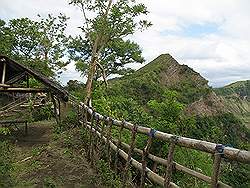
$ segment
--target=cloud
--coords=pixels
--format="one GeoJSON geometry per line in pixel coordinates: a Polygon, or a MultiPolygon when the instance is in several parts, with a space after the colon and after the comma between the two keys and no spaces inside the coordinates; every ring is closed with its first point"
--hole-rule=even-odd
{"type": "MultiPolygon", "coordinates": [[[[139,43],[143,50],[143,53],[148,63],[162,53],[170,53],[180,64],[186,64],[202,74],[205,78],[209,80],[209,84],[213,86],[221,86],[237,80],[250,79],[250,56],[250,21],[249,23],[250,13],[249,9],[250,5],[250,0],[168,0],[159,0],[155,1],[149,0],[138,0],[138,2],[145,3],[150,12],[146,18],[152,21],[154,25],[148,30],[142,33],[138,32],[130,38],[139,43]]],[[[0,13],[0,18],[5,19],[9,19],[19,17],[26,17],[35,18],[37,14],[45,15],[51,12],[55,14],[62,12],[71,17],[69,25],[68,33],[73,35],[79,33],[77,27],[81,25],[81,20],[82,16],[76,8],[67,4],[68,1],[48,0],[17,0],[13,1],[5,0],[1,0],[0,13]]],[[[64,80],[72,78],[73,79],[79,76],[75,76],[74,66],[71,64],[69,70],[64,75],[64,80]]]]}
{"type": "Polygon", "coordinates": [[[148,7],[151,12],[147,19],[152,19],[154,25],[150,30],[143,33],[138,33],[133,37],[143,48],[146,58],[150,60],[162,53],[169,53],[176,58],[178,62],[186,64],[202,74],[205,78],[209,80],[209,84],[213,86],[222,86],[231,82],[244,79],[250,79],[250,59],[248,56],[250,52],[250,22],[248,21],[250,17],[250,12],[247,7],[250,7],[250,1],[244,0],[219,0],[221,1],[213,0],[177,0],[173,1],[169,0],[158,0],[156,4],[146,0],[142,0],[148,7]],[[166,20],[172,19],[171,24],[161,24],[166,20]]]}

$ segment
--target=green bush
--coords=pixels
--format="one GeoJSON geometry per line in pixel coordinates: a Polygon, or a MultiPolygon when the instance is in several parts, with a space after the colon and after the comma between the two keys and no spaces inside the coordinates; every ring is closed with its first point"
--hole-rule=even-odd
{"type": "Polygon", "coordinates": [[[6,188],[11,187],[11,186],[13,183],[11,177],[11,172],[13,167],[12,165],[11,154],[12,150],[10,144],[8,142],[4,141],[0,141],[0,187],[6,188]]]}
{"type": "Polygon", "coordinates": [[[106,185],[108,187],[121,187],[121,183],[120,178],[111,170],[113,169],[110,169],[107,163],[103,160],[99,160],[97,163],[97,168],[98,174],[99,174],[101,179],[105,186],[106,185]]]}
{"type": "Polygon", "coordinates": [[[50,120],[53,116],[52,104],[48,104],[44,106],[42,106],[42,107],[38,109],[32,110],[32,117],[33,121],[39,121],[46,120],[50,120]]]}
{"type": "Polygon", "coordinates": [[[78,120],[78,116],[76,112],[74,111],[69,111],[66,116],[58,125],[56,124],[54,128],[54,132],[59,133],[60,133],[76,126],[79,124],[78,120]]]}

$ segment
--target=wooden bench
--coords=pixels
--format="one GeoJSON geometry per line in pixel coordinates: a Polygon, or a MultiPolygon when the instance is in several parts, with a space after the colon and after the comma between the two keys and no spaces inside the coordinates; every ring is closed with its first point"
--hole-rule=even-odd
{"type": "Polygon", "coordinates": [[[15,126],[19,131],[19,127],[18,129],[17,124],[25,124],[25,134],[26,136],[28,132],[27,128],[28,124],[28,121],[26,120],[0,120],[0,125],[1,125],[5,127],[10,126],[15,126]]]}

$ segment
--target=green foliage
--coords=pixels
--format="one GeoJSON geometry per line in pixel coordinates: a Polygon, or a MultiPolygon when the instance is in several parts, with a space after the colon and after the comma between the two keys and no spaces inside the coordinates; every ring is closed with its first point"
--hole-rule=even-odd
{"type": "Polygon", "coordinates": [[[216,116],[210,117],[196,117],[197,127],[192,133],[195,138],[202,138],[202,139],[214,142],[226,144],[230,145],[237,148],[247,149],[247,143],[249,140],[249,130],[243,125],[241,121],[232,114],[228,113],[226,114],[220,114],[216,116]],[[247,133],[246,135],[241,133],[247,133]]]}
{"type": "Polygon", "coordinates": [[[240,188],[248,188],[250,185],[249,178],[250,180],[250,165],[248,164],[242,164],[234,162],[227,164],[223,164],[222,167],[223,176],[222,179],[223,181],[231,184],[233,186],[231,187],[240,188]]]}
{"type": "MultiPolygon", "coordinates": [[[[169,133],[192,138],[230,145],[236,148],[249,149],[249,131],[243,126],[241,121],[232,114],[228,113],[217,114],[216,116],[189,116],[185,115],[185,107],[198,99],[207,97],[212,90],[206,86],[206,80],[193,73],[192,71],[185,68],[182,71],[188,72],[187,81],[184,75],[181,81],[176,81],[176,84],[171,87],[165,85],[159,76],[162,76],[167,66],[175,65],[169,57],[166,58],[166,65],[161,62],[167,56],[163,56],[159,59],[154,60],[154,64],[148,64],[143,68],[131,75],[117,79],[111,80],[109,88],[106,88],[95,82],[96,89],[94,91],[92,104],[96,111],[104,115],[107,115],[120,120],[125,120],[138,125],[146,126],[169,133]],[[198,79],[198,84],[193,83],[195,79],[198,79]]],[[[178,163],[205,174],[211,177],[212,169],[212,157],[208,154],[190,149],[176,147],[174,158],[178,163]]],[[[222,165],[223,171],[221,175],[222,180],[231,185],[245,187],[248,175],[248,167],[244,167],[240,173],[240,166],[224,163],[222,165]],[[230,166],[230,168],[225,167],[230,166]]],[[[173,177],[175,182],[182,187],[208,187],[209,185],[183,173],[179,172],[175,172],[173,177]]],[[[166,157],[169,145],[164,142],[157,141],[153,142],[150,152],[154,154],[166,157]]],[[[137,139],[136,147],[144,148],[147,140],[146,136],[137,135],[137,139]]],[[[123,130],[122,141],[129,143],[131,138],[131,132],[123,130]]],[[[112,132],[114,136],[118,136],[119,130],[114,128],[112,132]]],[[[165,169],[160,167],[158,170],[164,174],[165,169]]]]}
{"type": "MultiPolygon", "coordinates": [[[[122,67],[126,64],[131,63],[141,63],[145,61],[141,54],[141,50],[138,44],[127,39],[126,37],[132,34],[136,31],[145,29],[152,25],[151,23],[145,20],[139,20],[139,15],[146,15],[148,12],[144,4],[139,4],[132,0],[123,0],[112,2],[110,8],[109,6],[110,0],[101,1],[83,0],[71,0],[69,4],[79,7],[84,16],[84,22],[81,28],[83,35],[74,38],[70,36],[69,49],[70,58],[76,62],[76,67],[83,75],[87,75],[90,60],[95,55],[97,55],[98,60],[105,71],[107,76],[111,74],[128,74],[132,70],[122,67]],[[93,50],[95,44],[97,48],[96,53],[93,50]]],[[[102,76],[103,72],[99,66],[95,74],[96,80],[102,76]]]]}
{"type": "Polygon", "coordinates": [[[177,93],[175,92],[166,91],[164,94],[165,99],[161,102],[157,102],[156,100],[150,100],[148,103],[149,109],[151,109],[152,114],[159,116],[159,118],[163,118],[168,120],[170,122],[176,122],[184,108],[184,105],[177,101],[177,93]]]}
{"type": "Polygon", "coordinates": [[[49,188],[56,188],[56,187],[55,183],[51,177],[48,177],[44,178],[44,183],[43,181],[44,187],[49,188]]]}
{"type": "Polygon", "coordinates": [[[78,119],[78,117],[77,112],[76,112],[72,110],[73,111],[68,111],[65,118],[62,120],[60,124],[56,124],[54,127],[54,132],[57,133],[61,133],[65,131],[78,125],[79,124],[78,119]]]}
{"type": "Polygon", "coordinates": [[[105,185],[109,187],[121,187],[121,181],[119,177],[111,170],[113,169],[110,169],[107,163],[103,160],[99,160],[97,163],[97,169],[100,176],[101,180],[104,184],[105,185]]]}
{"type": "Polygon", "coordinates": [[[11,172],[13,167],[12,166],[12,160],[11,155],[12,149],[9,143],[5,141],[0,141],[0,187],[7,188],[11,186],[13,182],[12,181],[11,176],[11,172]]]}
{"type": "Polygon", "coordinates": [[[11,132],[9,128],[7,127],[0,127],[0,135],[9,135],[11,132]]]}
{"type": "Polygon", "coordinates": [[[46,105],[41,107],[38,109],[32,110],[32,120],[35,121],[50,120],[53,116],[52,104],[46,104],[46,105]]]}
{"type": "Polygon", "coordinates": [[[214,91],[218,94],[224,96],[228,96],[229,98],[229,96],[233,97],[233,95],[237,94],[242,97],[247,96],[250,100],[250,80],[245,80],[247,81],[242,81],[236,82],[221,88],[215,88],[214,91]]]}
{"type": "Polygon", "coordinates": [[[47,76],[56,76],[54,75],[68,64],[62,61],[64,54],[66,49],[64,45],[66,41],[65,31],[67,24],[66,22],[68,18],[65,15],[61,14],[57,17],[53,17],[50,13],[47,18],[42,18],[38,15],[40,19],[39,21],[34,21],[27,18],[11,19],[7,24],[0,19],[0,54],[6,55],[47,76]]]}
{"type": "Polygon", "coordinates": [[[74,96],[80,101],[84,101],[83,100],[85,96],[85,85],[82,83],[76,80],[69,80],[67,83],[66,87],[65,88],[74,96]]]}

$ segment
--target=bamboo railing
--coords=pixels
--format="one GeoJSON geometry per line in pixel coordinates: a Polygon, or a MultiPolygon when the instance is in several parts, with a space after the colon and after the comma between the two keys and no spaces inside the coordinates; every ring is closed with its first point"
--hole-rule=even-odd
{"type": "Polygon", "coordinates": [[[84,126],[89,132],[89,141],[88,145],[89,147],[88,154],[92,164],[94,159],[94,151],[97,146],[97,139],[101,140],[101,143],[105,145],[105,151],[108,157],[107,158],[109,165],[111,162],[111,150],[113,151],[115,159],[114,164],[115,169],[117,172],[117,165],[119,156],[124,159],[125,165],[123,168],[123,174],[122,179],[124,187],[126,187],[128,170],[132,166],[140,171],[141,176],[140,187],[145,187],[146,178],[154,183],[163,187],[177,188],[178,186],[172,182],[172,176],[173,170],[180,171],[210,184],[212,188],[229,188],[230,186],[220,181],[219,180],[221,161],[223,158],[244,163],[250,163],[250,152],[229,147],[226,147],[221,144],[217,144],[200,140],[177,136],[152,129],[147,127],[139,126],[133,124],[125,121],[121,121],[104,116],[94,111],[94,110],[82,103],[77,103],[71,100],[77,106],[80,124],[84,126]],[[214,156],[212,174],[211,178],[208,176],[184,166],[174,161],[174,152],[176,146],[184,147],[211,154],[214,156]],[[151,146],[154,139],[160,140],[169,143],[168,154],[165,159],[150,153],[151,146]],[[155,169],[150,169],[147,165],[147,160],[151,160],[155,164],[159,164],[165,166],[165,172],[164,177],[156,173],[155,169]],[[135,147],[136,137],[139,134],[147,135],[148,138],[145,147],[141,149],[135,147]],[[131,139],[129,144],[122,142],[122,134],[125,129],[131,131],[131,139]],[[115,127],[119,129],[119,133],[118,138],[112,137],[112,129],[115,127]],[[140,162],[133,157],[134,154],[141,156],[140,162]]]}

